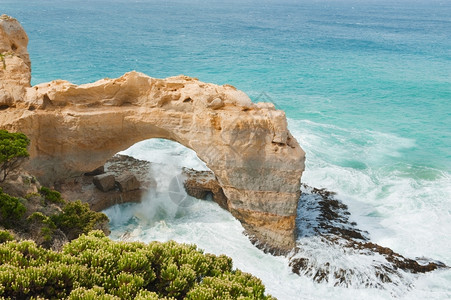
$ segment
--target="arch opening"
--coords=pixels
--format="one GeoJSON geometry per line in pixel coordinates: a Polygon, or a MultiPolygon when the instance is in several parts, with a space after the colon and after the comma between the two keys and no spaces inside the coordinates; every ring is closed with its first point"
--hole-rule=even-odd
{"type": "Polygon", "coordinates": [[[143,187],[146,191],[142,194],[139,203],[127,203],[115,205],[102,211],[110,218],[111,235],[112,239],[129,240],[166,240],[173,239],[181,242],[194,243],[205,248],[211,248],[211,241],[218,238],[217,242],[226,240],[233,230],[233,235],[241,235],[243,228],[231,214],[214,203],[212,193],[205,193],[204,200],[193,197],[186,192],[184,183],[188,175],[184,170],[189,169],[201,172],[211,172],[204,162],[199,159],[194,151],[176,142],[164,139],[155,138],[139,142],[127,149],[118,153],[105,164],[105,171],[131,172],[142,179],[144,174],[138,174],[144,170],[154,182],[146,182],[151,186],[143,187]]]}

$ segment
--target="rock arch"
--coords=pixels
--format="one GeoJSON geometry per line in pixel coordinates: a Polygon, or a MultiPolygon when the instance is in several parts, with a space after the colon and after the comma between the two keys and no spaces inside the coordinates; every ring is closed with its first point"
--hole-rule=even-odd
{"type": "Polygon", "coordinates": [[[287,251],[294,246],[294,233],[297,203],[300,195],[300,180],[304,167],[305,154],[288,130],[285,114],[269,103],[252,103],[246,94],[229,85],[220,86],[201,82],[194,78],[179,76],[162,79],[152,78],[139,72],[130,72],[116,79],[103,79],[91,84],[75,85],[61,79],[30,87],[30,67],[23,40],[26,35],[19,23],[14,19],[2,16],[0,20],[0,53],[9,53],[5,57],[5,69],[0,69],[0,104],[5,107],[0,113],[0,128],[24,132],[31,139],[29,169],[43,182],[50,184],[59,179],[77,175],[95,169],[116,153],[142,140],[153,138],[162,138],[175,141],[195,151],[200,159],[214,172],[228,200],[228,209],[259,242],[277,250],[287,251]]]}

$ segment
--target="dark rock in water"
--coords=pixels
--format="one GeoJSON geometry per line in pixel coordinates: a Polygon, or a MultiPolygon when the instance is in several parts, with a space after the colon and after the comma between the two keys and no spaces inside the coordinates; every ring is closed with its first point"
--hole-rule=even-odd
{"type": "Polygon", "coordinates": [[[427,261],[426,264],[421,264],[417,261],[413,259],[406,258],[390,249],[370,242],[362,243],[352,241],[348,246],[352,246],[354,248],[363,250],[367,249],[375,253],[378,253],[384,256],[391,263],[397,268],[414,273],[424,273],[428,272],[433,271],[440,267],[446,267],[446,265],[440,262],[427,261]]]}
{"type": "Polygon", "coordinates": [[[93,177],[93,182],[96,187],[100,190],[104,192],[107,192],[114,189],[115,187],[115,178],[113,174],[109,173],[105,173],[105,174],[98,175],[93,177]]]}
{"type": "Polygon", "coordinates": [[[90,172],[85,173],[84,175],[87,176],[92,176],[99,175],[105,173],[105,169],[104,166],[101,166],[99,167],[94,170],[90,172]]]}
{"type": "Polygon", "coordinates": [[[311,277],[314,281],[346,287],[352,286],[374,288],[392,289],[394,295],[400,294],[412,285],[412,274],[423,273],[447,267],[442,263],[425,259],[417,260],[406,258],[389,248],[378,245],[369,241],[369,234],[357,228],[355,222],[350,221],[350,215],[345,204],[335,198],[335,193],[322,189],[318,189],[303,185],[298,210],[298,235],[297,246],[289,257],[292,271],[298,275],[311,277]]]}
{"type": "Polygon", "coordinates": [[[140,188],[140,184],[136,177],[136,176],[129,172],[127,172],[123,174],[116,177],[116,183],[118,186],[120,191],[122,192],[126,192],[130,191],[137,190],[140,188]]]}

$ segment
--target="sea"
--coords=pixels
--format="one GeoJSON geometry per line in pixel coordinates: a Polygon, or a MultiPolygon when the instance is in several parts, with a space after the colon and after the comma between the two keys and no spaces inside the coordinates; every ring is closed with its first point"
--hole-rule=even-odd
{"type": "MultiPolygon", "coordinates": [[[[290,130],[306,153],[306,167],[301,181],[311,186],[336,192],[336,198],[348,206],[351,220],[368,233],[372,241],[408,257],[427,257],[451,265],[451,0],[308,0],[304,1],[274,0],[167,0],[58,0],[0,0],[0,12],[17,18],[28,33],[33,85],[57,79],[64,79],[77,84],[92,82],[106,77],[113,78],[134,70],[159,78],[183,74],[221,85],[230,84],[245,92],[256,102],[271,102],[286,113],[290,130]]],[[[293,274],[286,258],[263,253],[251,244],[238,221],[211,201],[192,200],[184,209],[173,205],[168,191],[183,166],[199,169],[208,169],[193,151],[173,142],[155,139],[141,142],[121,152],[154,163],[152,169],[159,187],[139,203],[111,207],[104,212],[111,218],[112,240],[174,240],[185,243],[194,243],[206,252],[227,255],[233,258],[235,267],[259,277],[266,286],[267,292],[280,299],[451,299],[451,270],[441,270],[419,275],[407,274],[409,285],[388,284],[378,290],[357,284],[344,287],[328,283],[316,283],[310,277],[293,274]]],[[[350,264],[364,272],[370,262],[338,255],[311,241],[309,253],[313,258],[328,255],[334,263],[350,264]]]]}

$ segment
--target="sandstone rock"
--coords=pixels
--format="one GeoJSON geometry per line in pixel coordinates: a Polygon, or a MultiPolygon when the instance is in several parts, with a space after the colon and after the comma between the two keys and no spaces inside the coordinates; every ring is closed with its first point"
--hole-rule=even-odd
{"type": "Polygon", "coordinates": [[[130,191],[137,190],[140,188],[140,184],[136,177],[132,174],[128,172],[125,173],[117,177],[116,178],[116,183],[118,186],[121,192],[125,192],[130,191]]]}
{"type": "Polygon", "coordinates": [[[21,100],[25,93],[25,88],[30,87],[31,73],[31,65],[27,49],[28,39],[27,35],[20,24],[17,20],[3,14],[0,18],[0,102],[0,106],[6,108],[14,105],[16,100],[21,100]]]}
{"type": "Polygon", "coordinates": [[[41,187],[40,185],[32,175],[21,169],[16,169],[18,170],[14,170],[4,182],[0,183],[0,188],[2,188],[4,192],[12,196],[17,197],[26,197],[26,195],[34,193],[38,193],[38,192],[41,187]]]}
{"type": "Polygon", "coordinates": [[[125,155],[121,155],[117,154],[108,160],[105,164],[105,170],[113,174],[116,178],[125,172],[129,172],[133,174],[137,179],[140,183],[141,187],[145,189],[154,188],[158,185],[152,175],[151,168],[151,163],[148,161],[141,160],[125,155]]]}
{"type": "Polygon", "coordinates": [[[198,171],[191,169],[187,168],[183,168],[183,174],[186,178],[184,185],[187,194],[191,196],[196,198],[205,200],[210,192],[214,201],[220,205],[223,209],[229,210],[228,202],[226,197],[222,189],[213,172],[209,171],[198,171]]]}
{"type": "Polygon", "coordinates": [[[107,192],[100,191],[93,183],[93,179],[92,175],[85,175],[60,181],[55,188],[61,193],[63,198],[69,201],[81,200],[83,202],[88,203],[91,209],[95,211],[100,211],[117,204],[135,202],[140,202],[144,194],[151,188],[156,188],[156,182],[151,173],[151,166],[150,162],[136,159],[132,157],[124,155],[115,155],[104,164],[104,169],[107,173],[111,174],[116,178],[126,171],[131,173],[137,178],[140,183],[140,189],[136,190],[122,192],[118,189],[114,189],[107,192]]]}
{"type": "Polygon", "coordinates": [[[115,187],[115,178],[112,174],[108,173],[106,173],[104,174],[98,175],[93,177],[93,182],[96,187],[100,190],[104,192],[107,192],[114,189],[115,187]]]}
{"type": "Polygon", "coordinates": [[[223,101],[219,98],[214,98],[208,105],[208,107],[214,110],[218,109],[224,106],[224,105],[223,101]]]}
{"type": "Polygon", "coordinates": [[[12,51],[10,56],[5,56],[7,68],[0,71],[0,88],[14,101],[0,113],[0,128],[24,132],[30,139],[30,159],[27,168],[44,184],[51,186],[56,180],[80,175],[102,165],[115,154],[142,140],[153,138],[163,138],[178,142],[195,151],[214,173],[227,199],[230,212],[242,222],[249,234],[266,243],[287,251],[291,250],[295,243],[294,237],[296,210],[300,193],[300,180],[304,167],[305,154],[288,130],[284,112],[275,109],[273,105],[253,104],[246,94],[228,85],[219,86],[182,75],[165,79],[156,79],[137,72],[129,72],[117,79],[103,79],[94,83],[77,86],[61,79],[30,87],[30,69],[24,44],[26,35],[18,22],[5,17],[0,22],[0,43],[12,51]],[[209,107],[212,99],[220,98],[224,106],[209,107]],[[19,47],[12,47],[11,41],[15,42],[19,47]]]}

